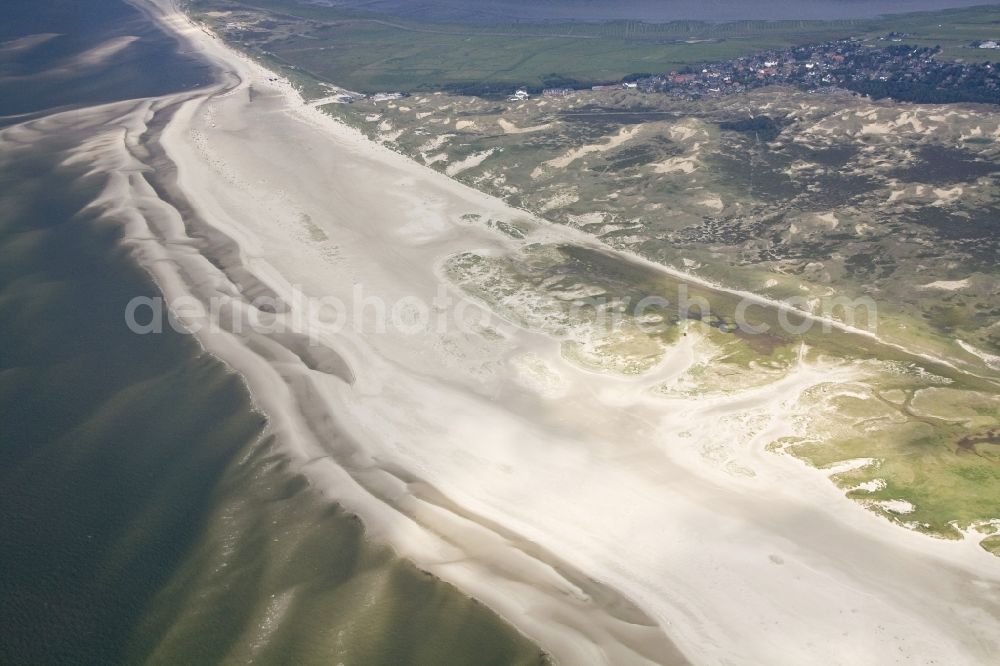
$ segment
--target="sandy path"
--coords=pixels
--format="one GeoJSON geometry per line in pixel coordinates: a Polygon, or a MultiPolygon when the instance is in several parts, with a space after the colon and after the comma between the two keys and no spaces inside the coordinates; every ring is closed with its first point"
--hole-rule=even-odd
{"type": "MultiPolygon", "coordinates": [[[[554,340],[509,325],[490,331],[375,332],[372,311],[347,312],[348,329],[311,317],[318,345],[307,349],[301,335],[202,331],[201,343],[244,375],[257,402],[312,482],[364,519],[370,533],[426,569],[484,601],[564,663],[676,663],[685,657],[697,664],[778,664],[987,663],[1000,647],[1000,565],[972,543],[943,543],[891,526],[845,498],[820,472],[762,450],[768,440],[789,431],[788,408],[807,387],[855,372],[850,366],[802,367],[774,386],[709,400],[662,400],[649,396],[651,377],[617,378],[585,372],[561,360],[554,340]],[[513,361],[529,354],[547,364],[567,388],[556,396],[533,394],[518,383],[513,361]],[[753,476],[736,474],[701,452],[711,444],[753,476]],[[309,354],[326,354],[350,370],[323,372],[309,354]]],[[[436,267],[449,254],[470,249],[509,252],[516,242],[459,221],[470,212],[502,221],[525,215],[374,144],[302,103],[287,87],[189,24],[164,1],[162,20],[242,83],[219,95],[194,95],[57,117],[47,122],[101,122],[109,131],[80,155],[114,174],[104,204],[111,218],[126,220],[136,253],[169,296],[190,295],[199,303],[225,293],[238,320],[262,316],[246,300],[271,291],[289,306],[286,323],[303,335],[310,317],[297,303],[299,294],[358,301],[357,287],[392,304],[410,296],[431,303],[443,284],[436,267]],[[165,202],[146,182],[140,161],[155,153],[155,125],[166,122],[161,144],[177,171],[174,198],[165,202]]],[[[683,348],[666,368],[674,372],[695,360],[683,348]]]]}

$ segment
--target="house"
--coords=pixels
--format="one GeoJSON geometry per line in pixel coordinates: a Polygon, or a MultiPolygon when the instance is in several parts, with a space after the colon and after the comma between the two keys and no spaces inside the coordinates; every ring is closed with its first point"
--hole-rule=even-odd
{"type": "Polygon", "coordinates": [[[517,89],[513,95],[508,96],[508,101],[523,101],[529,99],[529,94],[526,90],[522,89],[517,89]]]}
{"type": "Polygon", "coordinates": [[[1000,44],[996,41],[992,40],[988,40],[980,43],[978,48],[983,49],[996,49],[1000,48],[1000,44]]]}

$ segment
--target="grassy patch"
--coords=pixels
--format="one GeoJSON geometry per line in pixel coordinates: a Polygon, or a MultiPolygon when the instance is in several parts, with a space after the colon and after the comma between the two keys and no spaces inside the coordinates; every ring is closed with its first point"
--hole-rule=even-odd
{"type": "Polygon", "coordinates": [[[929,386],[923,380],[880,374],[849,392],[834,388],[812,392],[812,413],[807,430],[816,438],[790,445],[787,450],[820,468],[856,458],[874,458],[877,463],[834,476],[834,480],[848,491],[848,495],[898,523],[937,536],[957,539],[960,535],[952,523],[965,527],[1000,517],[995,498],[1000,495],[1000,446],[988,443],[965,448],[961,443],[970,433],[984,428],[973,423],[995,425],[1000,417],[996,395],[929,386]],[[931,401],[936,407],[934,416],[914,406],[931,401]],[[899,511],[891,508],[908,505],[912,510],[899,511]]]}

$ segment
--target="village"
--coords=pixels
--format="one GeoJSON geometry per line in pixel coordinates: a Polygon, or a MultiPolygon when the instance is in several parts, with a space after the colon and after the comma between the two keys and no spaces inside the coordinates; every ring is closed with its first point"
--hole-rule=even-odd
{"type": "MultiPolygon", "coordinates": [[[[1000,71],[990,62],[967,64],[942,61],[935,58],[940,49],[933,47],[914,47],[902,43],[907,35],[899,33],[890,33],[878,40],[889,44],[872,46],[858,39],[844,39],[821,44],[774,50],[705,65],[701,68],[689,67],[667,73],[634,76],[622,82],[589,86],[591,90],[636,89],[650,93],[659,92],[690,99],[739,93],[769,85],[790,85],[816,92],[835,87],[851,90],[877,98],[888,97],[901,101],[941,103],[956,102],[975,102],[1000,104],[1000,71]]],[[[540,92],[545,97],[563,96],[573,92],[572,88],[547,88],[540,92]]],[[[994,40],[970,44],[973,49],[995,49],[1000,47],[994,40]]],[[[529,91],[523,88],[508,97],[509,102],[528,99],[529,91]]]]}
{"type": "MultiPolygon", "coordinates": [[[[923,103],[966,102],[1000,104],[1000,70],[991,63],[958,63],[936,59],[939,48],[912,46],[903,43],[906,34],[890,33],[878,40],[884,44],[875,46],[858,39],[843,39],[820,44],[771,50],[729,60],[657,74],[634,75],[623,81],[587,86],[591,91],[633,89],[648,93],[662,93],[689,99],[735,94],[770,85],[788,85],[815,92],[837,88],[850,90],[873,97],[923,103]]],[[[575,89],[570,87],[535,89],[520,87],[506,97],[508,102],[523,102],[536,93],[546,97],[560,97],[573,93],[575,89]]],[[[989,41],[970,44],[972,49],[995,49],[997,42],[989,41]]],[[[373,98],[380,100],[401,97],[402,93],[380,93],[373,98]]]]}
{"type": "Polygon", "coordinates": [[[732,94],[768,85],[783,84],[813,90],[836,86],[876,97],[889,97],[903,101],[924,102],[975,102],[1000,103],[1000,74],[991,63],[965,64],[936,60],[937,48],[908,46],[902,42],[906,35],[891,33],[878,40],[889,44],[873,46],[856,39],[845,39],[814,45],[775,50],[706,65],[700,69],[692,68],[636,78],[621,85],[649,92],[661,92],[684,97],[695,97],[732,94]]]}
{"type": "MultiPolygon", "coordinates": [[[[991,61],[1000,45],[996,39],[981,39],[966,43],[967,55],[956,61],[954,52],[942,53],[939,46],[913,45],[915,35],[893,31],[876,38],[846,38],[814,44],[767,50],[731,59],[681,67],[669,71],[633,73],[617,81],[579,81],[568,78],[558,86],[525,85],[505,90],[482,81],[472,81],[459,87],[467,94],[488,97],[503,94],[509,102],[517,103],[539,94],[546,97],[563,96],[580,89],[605,90],[625,88],[650,93],[663,93],[687,99],[735,94],[770,85],[794,86],[803,90],[820,92],[833,88],[847,89],[876,99],[889,98],[899,101],[926,103],[966,102],[1000,104],[1000,73],[991,61]]],[[[271,19],[241,19],[224,22],[220,27],[224,34],[248,46],[247,38],[267,36],[276,23],[271,19]]],[[[328,83],[322,87],[331,93],[328,100],[346,103],[369,97],[375,101],[387,101],[408,94],[403,92],[356,93],[328,83]]],[[[266,58],[277,57],[268,47],[259,52],[266,58]]],[[[284,67],[293,71],[300,68],[287,62],[284,67]]],[[[456,85],[446,90],[456,92],[456,85]]]]}

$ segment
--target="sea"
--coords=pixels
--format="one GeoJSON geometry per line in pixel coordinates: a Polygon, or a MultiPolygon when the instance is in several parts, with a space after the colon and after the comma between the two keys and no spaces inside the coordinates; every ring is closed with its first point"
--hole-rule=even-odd
{"type": "Polygon", "coordinates": [[[195,339],[167,328],[156,336],[131,333],[123,313],[135,296],[156,297],[157,287],[134,260],[119,228],[88,206],[106,186],[106,173],[69,157],[86,137],[54,130],[43,122],[57,114],[86,114],[91,107],[199,88],[212,82],[213,72],[137,8],[120,0],[5,0],[0,5],[0,664],[209,664],[213,663],[352,664],[534,664],[546,660],[541,651],[486,608],[368,539],[358,518],[323,500],[291,466],[239,376],[202,350],[195,339]]]}

